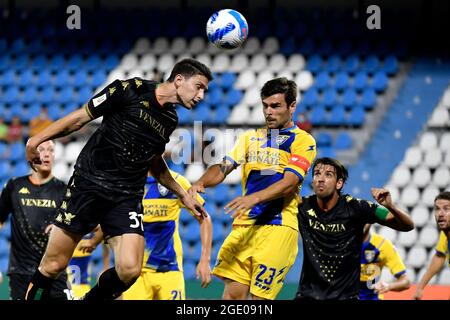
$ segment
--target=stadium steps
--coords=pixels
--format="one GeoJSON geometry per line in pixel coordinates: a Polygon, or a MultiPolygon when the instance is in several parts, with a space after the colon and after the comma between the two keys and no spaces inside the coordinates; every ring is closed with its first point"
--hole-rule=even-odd
{"type": "Polygon", "coordinates": [[[375,186],[381,187],[386,184],[392,172],[402,159],[406,150],[414,141],[418,135],[422,131],[439,100],[449,81],[450,63],[444,63],[438,60],[432,60],[423,58],[415,61],[397,96],[374,133],[370,143],[362,154],[360,161],[350,168],[350,178],[346,190],[358,197],[370,199],[370,187],[375,186]]]}

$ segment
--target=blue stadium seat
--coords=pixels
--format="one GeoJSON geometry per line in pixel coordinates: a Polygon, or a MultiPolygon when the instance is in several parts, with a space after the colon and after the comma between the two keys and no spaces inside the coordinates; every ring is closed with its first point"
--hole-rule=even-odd
{"type": "Polygon", "coordinates": [[[101,70],[98,70],[94,72],[90,80],[91,87],[92,86],[96,88],[103,84],[106,80],[107,79],[107,75],[105,71],[101,70]]]}
{"type": "Polygon", "coordinates": [[[116,53],[115,55],[111,53],[107,55],[103,63],[103,67],[107,70],[111,70],[115,68],[119,63],[120,62],[119,58],[116,53]]]}
{"type": "Polygon", "coordinates": [[[181,225],[179,227],[181,230],[181,227],[188,224],[192,222],[193,217],[191,215],[188,211],[187,209],[183,208],[182,207],[179,218],[180,220],[181,225]]]}
{"type": "Polygon", "coordinates": [[[290,37],[283,39],[280,46],[279,52],[287,56],[288,56],[296,52],[296,43],[294,38],[293,37],[290,37]]]}
{"type": "Polygon", "coordinates": [[[340,132],[336,137],[334,144],[335,149],[340,150],[342,150],[351,149],[353,144],[352,141],[351,135],[349,133],[345,132],[340,132]]]}
{"type": "Polygon", "coordinates": [[[15,71],[11,69],[7,70],[5,70],[3,74],[0,77],[0,85],[5,86],[10,86],[15,84],[16,82],[17,77],[15,71]]]}
{"type": "Polygon", "coordinates": [[[38,95],[38,91],[37,91],[35,86],[28,86],[22,94],[22,96],[20,100],[24,103],[29,104],[37,100],[38,95]]]}
{"type": "Polygon", "coordinates": [[[3,97],[3,102],[10,104],[13,104],[17,102],[18,99],[19,101],[20,92],[19,88],[16,86],[11,86],[4,92],[3,97]]]}
{"type": "Polygon", "coordinates": [[[67,103],[71,101],[73,101],[74,95],[73,88],[69,86],[65,87],[64,87],[55,98],[55,101],[60,103],[61,104],[67,103]]]}
{"type": "Polygon", "coordinates": [[[26,54],[21,54],[17,56],[16,57],[13,64],[14,69],[18,70],[22,70],[28,68],[29,62],[28,55],[26,54]]]}
{"type": "Polygon", "coordinates": [[[356,74],[354,78],[352,87],[357,91],[359,92],[365,89],[368,85],[368,76],[366,72],[362,71],[361,71],[357,73],[356,74]]]}
{"type": "Polygon", "coordinates": [[[54,71],[59,72],[57,71],[65,70],[65,60],[63,56],[64,55],[58,54],[56,55],[54,55],[48,63],[47,67],[51,70],[54,71]]]}
{"type": "Polygon", "coordinates": [[[74,74],[70,82],[71,82],[73,86],[77,87],[81,87],[86,85],[88,82],[88,75],[86,70],[84,69],[80,69],[74,74]]]}
{"type": "Polygon", "coordinates": [[[385,91],[388,85],[388,78],[385,73],[384,71],[379,71],[374,74],[372,81],[372,85],[373,89],[375,89],[376,92],[380,93],[385,91]]]}
{"type": "Polygon", "coordinates": [[[375,55],[371,55],[367,57],[364,63],[363,68],[367,73],[372,74],[376,72],[378,68],[380,63],[378,57],[375,56],[375,55]]]}
{"type": "Polygon", "coordinates": [[[75,100],[79,105],[83,105],[84,104],[93,96],[93,92],[90,86],[82,86],[80,90],[77,95],[77,97],[75,100]]]}
{"type": "Polygon", "coordinates": [[[31,85],[34,81],[34,72],[29,69],[25,70],[24,70],[19,74],[17,82],[20,86],[26,87],[31,85]]]}
{"type": "Polygon", "coordinates": [[[221,221],[222,220],[217,219],[215,220],[213,220],[213,231],[212,240],[213,242],[217,242],[223,240],[223,225],[221,221]]]}
{"type": "Polygon", "coordinates": [[[99,55],[95,54],[91,54],[93,55],[89,55],[88,59],[85,62],[85,63],[84,67],[88,70],[95,70],[99,68],[101,68],[103,62],[99,55]]]}
{"type": "Polygon", "coordinates": [[[331,113],[328,118],[328,125],[335,126],[341,126],[346,124],[346,114],[345,109],[343,105],[336,105],[331,111],[331,113]]]}
{"type": "Polygon", "coordinates": [[[317,150],[318,154],[317,157],[323,157],[336,158],[336,153],[333,147],[324,147],[317,150]]]}
{"type": "Polygon", "coordinates": [[[183,266],[184,276],[186,280],[192,280],[196,279],[196,266],[193,262],[187,261],[186,260],[183,264],[183,266]]]}
{"type": "Polygon", "coordinates": [[[39,101],[44,104],[47,104],[55,100],[55,99],[57,95],[54,87],[52,86],[47,86],[49,87],[45,87],[38,98],[38,102],[39,101]]]}
{"type": "Polygon", "coordinates": [[[362,93],[361,100],[361,104],[366,110],[370,110],[371,109],[376,105],[377,99],[377,95],[373,89],[367,89],[362,93]]]}
{"type": "Polygon", "coordinates": [[[30,168],[28,164],[25,160],[24,160],[17,162],[13,168],[12,172],[12,176],[17,177],[26,175],[30,172],[30,168]]]}
{"type": "Polygon", "coordinates": [[[224,122],[229,117],[230,113],[230,109],[227,105],[223,104],[220,104],[215,110],[213,114],[213,117],[210,119],[211,123],[216,124],[220,124],[224,122]]]}
{"type": "MultiPolygon", "coordinates": [[[[70,102],[63,105],[63,110],[64,115],[66,115],[74,111],[79,108],[80,108],[80,104],[79,104],[75,102],[70,102]]],[[[88,101],[86,100],[84,103],[85,103],[88,101]]]]}
{"type": "Polygon", "coordinates": [[[48,61],[45,55],[43,54],[38,54],[31,62],[31,69],[35,70],[38,72],[40,72],[46,69],[48,62],[48,61]]]}
{"type": "Polygon", "coordinates": [[[303,54],[308,56],[315,52],[315,47],[314,42],[312,38],[308,38],[303,41],[299,48],[299,52],[303,54]]]}
{"type": "Polygon", "coordinates": [[[191,221],[185,226],[180,229],[181,233],[180,235],[183,241],[197,241],[200,237],[200,231],[198,222],[193,219],[190,219],[193,221],[191,221]]]}
{"type": "Polygon", "coordinates": [[[382,69],[387,75],[391,76],[395,75],[398,71],[399,67],[397,58],[393,55],[390,55],[385,58],[382,69]]]}
{"type": "Polygon", "coordinates": [[[23,38],[16,38],[11,44],[9,50],[9,52],[16,54],[21,54],[26,51],[26,44],[23,38]]]}
{"type": "Polygon", "coordinates": [[[70,72],[68,70],[64,69],[60,69],[56,74],[55,79],[54,77],[53,82],[54,86],[60,87],[60,88],[70,84],[71,78],[70,72]]]}
{"type": "Polygon", "coordinates": [[[328,87],[329,86],[330,78],[329,73],[325,71],[321,71],[315,78],[314,85],[315,88],[322,90],[328,87]]]}
{"type": "Polygon", "coordinates": [[[52,75],[49,69],[43,69],[39,70],[35,79],[35,85],[39,87],[44,87],[44,88],[52,83],[52,75]]]}
{"type": "Polygon", "coordinates": [[[215,88],[214,90],[210,90],[206,96],[204,100],[204,102],[212,106],[216,106],[220,103],[222,102],[223,96],[223,92],[221,88],[215,88]]]}
{"type": "Polygon", "coordinates": [[[5,256],[0,258],[0,271],[4,274],[6,274],[8,267],[8,256],[5,256]]]}
{"type": "Polygon", "coordinates": [[[322,102],[326,107],[330,107],[334,105],[337,101],[337,96],[338,98],[336,91],[332,88],[330,88],[326,90],[323,95],[322,102]]]}
{"type": "Polygon", "coordinates": [[[209,114],[212,112],[211,109],[208,104],[204,102],[200,102],[197,106],[195,106],[194,110],[190,112],[193,112],[193,116],[192,116],[195,121],[201,121],[207,124],[210,122],[211,115],[209,114]]]}
{"type": "Polygon", "coordinates": [[[32,119],[36,117],[40,114],[41,110],[41,104],[38,102],[33,102],[35,103],[31,103],[28,108],[28,116],[31,120],[32,119]]]}
{"type": "Polygon", "coordinates": [[[338,55],[334,54],[328,58],[326,65],[326,70],[331,73],[336,73],[341,67],[341,60],[338,55]]]}
{"type": "Polygon", "coordinates": [[[222,75],[219,82],[222,89],[227,90],[231,89],[233,85],[236,80],[236,76],[234,73],[230,72],[226,72],[222,74],[222,75]]]}
{"type": "MultiPolygon", "coordinates": [[[[4,160],[0,160],[0,178],[5,179],[10,177],[11,175],[11,166],[9,161],[4,160]]],[[[10,152],[7,153],[10,154],[10,152]]]]}
{"type": "Polygon", "coordinates": [[[332,145],[332,137],[330,133],[326,132],[319,132],[316,136],[316,140],[317,148],[326,147],[328,147],[332,145]]]}
{"type": "Polygon", "coordinates": [[[81,69],[79,68],[82,68],[84,61],[81,55],[79,54],[74,54],[70,56],[70,57],[67,61],[66,68],[71,71],[76,71],[81,69]]]}
{"type": "Polygon", "coordinates": [[[224,184],[219,184],[219,185],[215,187],[215,200],[217,203],[221,203],[228,202],[230,198],[229,195],[229,189],[228,185],[224,184]]]}
{"type": "Polygon", "coordinates": [[[313,126],[320,125],[318,126],[326,124],[326,113],[325,106],[323,105],[315,105],[311,111],[310,120],[313,125],[313,126]]]}
{"type": "MultiPolygon", "coordinates": [[[[301,195],[302,196],[307,196],[313,193],[312,189],[309,184],[303,183],[302,182],[301,195]]],[[[309,172],[308,173],[309,175],[309,172]]]]}
{"type": "Polygon", "coordinates": [[[365,120],[365,112],[363,107],[361,106],[355,106],[350,112],[347,122],[350,125],[359,127],[359,126],[363,125],[363,124],[365,120]]]}
{"type": "Polygon", "coordinates": [[[309,70],[315,74],[321,70],[322,69],[323,61],[321,57],[319,55],[315,54],[316,55],[312,55],[307,61],[306,65],[306,69],[309,70]]]}
{"type": "Polygon", "coordinates": [[[309,88],[305,93],[303,97],[303,101],[302,101],[305,105],[310,106],[316,104],[318,100],[318,93],[316,89],[314,88],[309,88]]]}
{"type": "Polygon", "coordinates": [[[342,98],[342,103],[345,107],[352,108],[356,102],[357,95],[354,89],[348,89],[344,91],[342,98]]]}
{"type": "Polygon", "coordinates": [[[334,81],[334,87],[338,92],[342,92],[343,90],[349,86],[349,78],[347,73],[345,72],[340,72],[336,74],[334,81]]]}
{"type": "MultiPolygon", "coordinates": [[[[4,223],[2,227],[1,229],[0,227],[0,238],[9,239],[11,238],[11,219],[9,215],[7,219],[4,223]]],[[[0,187],[4,188],[3,187],[3,183],[0,187]]],[[[8,178],[9,180],[9,177],[8,178]]]]}
{"type": "MultiPolygon", "coordinates": [[[[5,54],[1,54],[0,55],[0,71],[4,72],[5,71],[9,69],[10,69],[11,64],[11,60],[9,56],[5,54]]],[[[0,39],[0,46],[5,42],[1,41],[5,39],[0,39]]],[[[5,51],[7,50],[1,50],[0,48],[0,52],[3,53],[7,52],[5,51]]]]}
{"type": "Polygon", "coordinates": [[[242,100],[243,94],[241,90],[234,89],[232,88],[224,95],[222,95],[222,102],[229,105],[230,106],[234,106],[236,105],[242,100]]]}
{"type": "Polygon", "coordinates": [[[60,109],[60,104],[57,102],[56,102],[48,105],[48,116],[51,120],[55,121],[62,117],[63,112],[61,108],[60,109]]]}
{"type": "MultiPolygon", "coordinates": [[[[8,158],[9,148],[8,149],[8,144],[5,142],[0,141],[0,161],[2,160],[6,160],[8,158]]],[[[2,187],[1,184],[0,187],[2,187]]]]}
{"type": "Polygon", "coordinates": [[[354,74],[357,70],[359,67],[360,62],[358,57],[355,55],[352,55],[348,56],[344,64],[344,69],[347,73],[352,74],[354,74]]]}

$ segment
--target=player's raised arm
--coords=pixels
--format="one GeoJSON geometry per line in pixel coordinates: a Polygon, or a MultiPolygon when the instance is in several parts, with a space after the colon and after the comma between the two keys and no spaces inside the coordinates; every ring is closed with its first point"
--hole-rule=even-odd
{"type": "Polygon", "coordinates": [[[399,231],[409,231],[414,229],[414,223],[409,214],[404,211],[396,206],[393,202],[389,190],[382,188],[372,188],[371,191],[373,197],[379,204],[383,206],[377,209],[377,216],[380,217],[380,215],[385,216],[381,219],[383,220],[382,224],[399,231]]]}
{"type": "Polygon", "coordinates": [[[32,169],[36,171],[33,164],[41,164],[40,156],[37,148],[40,144],[46,141],[61,137],[66,136],[73,132],[78,130],[81,128],[92,119],[86,110],[85,105],[83,107],[58,120],[45,129],[29,139],[26,145],[26,157],[32,169]]]}

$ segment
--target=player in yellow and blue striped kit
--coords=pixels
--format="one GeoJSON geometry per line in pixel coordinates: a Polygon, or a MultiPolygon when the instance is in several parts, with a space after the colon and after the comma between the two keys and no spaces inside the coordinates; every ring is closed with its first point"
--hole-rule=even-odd
{"type": "MultiPolygon", "coordinates": [[[[138,280],[121,296],[125,300],[185,300],[185,288],[183,272],[182,245],[179,233],[179,217],[183,205],[176,195],[160,184],[153,177],[149,176],[145,186],[146,191],[143,201],[144,216],[143,220],[145,243],[144,262],[142,272],[138,280]]],[[[202,244],[202,253],[196,269],[197,276],[201,278],[202,287],[207,287],[211,280],[210,257],[212,238],[212,223],[209,216],[204,219],[198,219],[193,215],[200,224],[200,236],[202,244]]],[[[188,190],[191,185],[187,179],[174,171],[170,171],[173,177],[183,189],[188,190]]],[[[197,200],[203,205],[205,201],[197,194],[197,200]]]]}

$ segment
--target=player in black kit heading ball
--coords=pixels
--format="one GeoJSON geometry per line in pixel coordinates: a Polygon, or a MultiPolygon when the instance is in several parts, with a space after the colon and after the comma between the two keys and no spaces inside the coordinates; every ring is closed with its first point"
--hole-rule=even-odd
{"type": "Polygon", "coordinates": [[[208,67],[193,59],[183,59],[175,65],[167,81],[161,83],[135,78],[122,81],[116,80],[107,86],[80,109],[57,121],[46,129],[29,140],[26,149],[27,159],[32,167],[41,161],[36,147],[44,141],[68,135],[94,119],[103,116],[103,121],[85,145],[76,162],[73,175],[69,181],[63,201],[58,212],[45,254],[29,285],[26,300],[49,299],[48,290],[55,278],[66,268],[74,250],[81,238],[100,224],[106,239],[113,249],[115,258],[115,266],[101,274],[97,284],[85,295],[84,300],[107,300],[114,299],[129,288],[139,276],[141,271],[144,249],[142,200],[147,173],[149,169],[158,182],[174,192],[188,209],[203,218],[207,214],[198,202],[187,194],[183,189],[172,177],[162,156],[170,136],[176,127],[178,122],[175,104],[180,104],[190,110],[203,99],[212,75],[208,67]]]}

